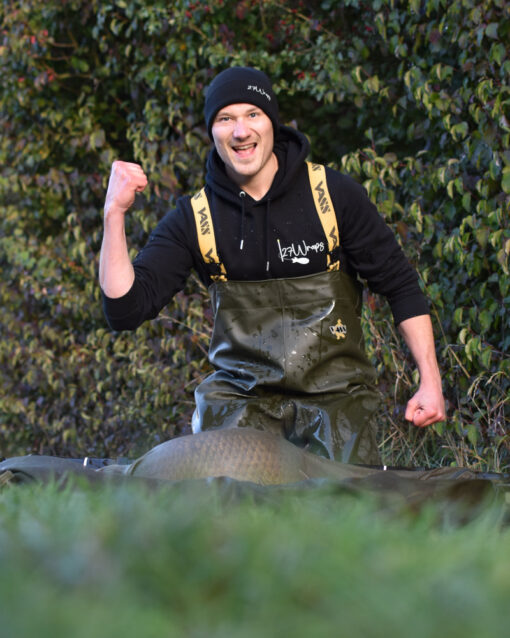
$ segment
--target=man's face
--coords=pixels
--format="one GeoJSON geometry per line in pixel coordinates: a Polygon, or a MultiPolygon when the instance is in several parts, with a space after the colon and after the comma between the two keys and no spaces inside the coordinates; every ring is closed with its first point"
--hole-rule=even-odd
{"type": "Polygon", "coordinates": [[[246,184],[256,177],[262,176],[272,160],[274,137],[272,122],[266,114],[259,108],[253,105],[241,103],[227,106],[221,109],[216,116],[212,128],[213,140],[218,153],[225,164],[228,175],[238,184],[246,184]]]}

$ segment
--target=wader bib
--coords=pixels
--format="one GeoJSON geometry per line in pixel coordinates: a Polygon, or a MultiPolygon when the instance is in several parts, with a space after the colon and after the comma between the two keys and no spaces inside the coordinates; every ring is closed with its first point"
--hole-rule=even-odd
{"type": "Polygon", "coordinates": [[[339,244],[336,218],[327,188],[324,167],[309,163],[309,174],[317,210],[328,239],[328,271],[301,277],[255,281],[228,281],[224,267],[218,258],[211,215],[204,189],[192,198],[200,248],[205,261],[215,266],[216,274],[209,289],[214,315],[214,324],[208,357],[216,371],[204,380],[195,391],[196,407],[192,422],[193,433],[210,428],[228,428],[246,426],[277,433],[297,445],[317,454],[345,462],[375,464],[379,461],[372,416],[379,406],[380,396],[374,387],[375,373],[366,356],[360,322],[361,304],[361,285],[339,269],[339,262],[332,257],[339,244]]]}

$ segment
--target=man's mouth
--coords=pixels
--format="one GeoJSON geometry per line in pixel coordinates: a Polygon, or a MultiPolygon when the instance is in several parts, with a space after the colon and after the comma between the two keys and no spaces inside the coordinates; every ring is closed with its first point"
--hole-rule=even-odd
{"type": "Polygon", "coordinates": [[[256,145],[256,143],[252,143],[248,144],[238,145],[232,147],[235,153],[240,156],[244,156],[248,155],[255,149],[256,145]]]}

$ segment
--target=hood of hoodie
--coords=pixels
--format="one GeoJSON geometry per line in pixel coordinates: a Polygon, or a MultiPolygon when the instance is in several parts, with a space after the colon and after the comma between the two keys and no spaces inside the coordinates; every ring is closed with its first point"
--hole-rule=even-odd
{"type": "MultiPolygon", "coordinates": [[[[260,201],[270,200],[275,201],[279,196],[284,194],[302,166],[309,152],[310,147],[307,138],[301,133],[291,127],[281,126],[274,144],[274,152],[278,161],[278,169],[270,189],[260,201]]],[[[239,203],[239,186],[229,178],[226,172],[224,163],[214,148],[208,156],[207,163],[206,183],[216,195],[234,203],[239,203]]]]}

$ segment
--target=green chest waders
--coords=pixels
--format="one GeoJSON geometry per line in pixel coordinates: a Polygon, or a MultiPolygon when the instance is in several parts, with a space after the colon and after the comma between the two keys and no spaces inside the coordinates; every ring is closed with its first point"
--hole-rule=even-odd
{"type": "Polygon", "coordinates": [[[375,373],[366,356],[360,323],[361,295],[359,284],[339,269],[339,264],[331,259],[331,251],[338,243],[336,220],[325,182],[324,168],[309,164],[310,178],[319,214],[328,238],[328,271],[303,277],[244,282],[227,280],[225,269],[218,259],[209,207],[203,190],[192,199],[202,255],[207,262],[216,264],[219,274],[210,288],[215,323],[208,355],[216,371],[203,381],[195,391],[196,407],[192,422],[193,432],[216,427],[227,428],[245,426],[276,432],[299,446],[326,457],[347,462],[374,464],[379,462],[372,418],[379,405],[380,397],[374,386],[375,373]],[[199,230],[208,229],[204,237],[199,230]]]}

